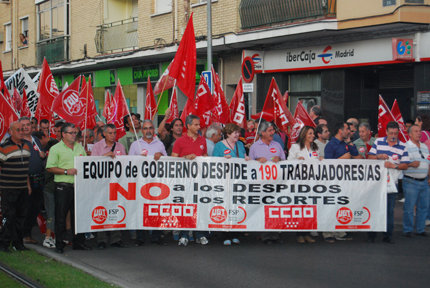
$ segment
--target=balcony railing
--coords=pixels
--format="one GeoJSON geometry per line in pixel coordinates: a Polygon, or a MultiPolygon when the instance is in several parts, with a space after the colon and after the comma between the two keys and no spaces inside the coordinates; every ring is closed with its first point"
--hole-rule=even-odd
{"type": "Polygon", "coordinates": [[[239,10],[242,29],[247,29],[265,25],[270,25],[285,22],[292,22],[304,19],[308,19],[320,17],[336,17],[336,0],[241,0],[239,10]]]}
{"type": "Polygon", "coordinates": [[[105,24],[99,26],[96,32],[95,41],[96,47],[98,53],[105,53],[111,51],[120,51],[134,49],[138,48],[138,21],[136,16],[132,18],[123,20],[105,24]]]}
{"type": "Polygon", "coordinates": [[[49,63],[53,63],[65,61],[69,60],[69,36],[62,36],[56,38],[44,40],[40,41],[36,43],[36,59],[37,65],[42,65],[44,56],[49,63]]]}

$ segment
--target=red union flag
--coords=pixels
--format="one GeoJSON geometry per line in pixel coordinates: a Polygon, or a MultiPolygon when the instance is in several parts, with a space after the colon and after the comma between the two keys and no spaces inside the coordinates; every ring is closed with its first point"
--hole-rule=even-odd
{"type": "Polygon", "coordinates": [[[313,121],[300,101],[299,101],[296,107],[294,118],[293,126],[291,130],[288,144],[291,146],[291,144],[296,143],[297,140],[299,136],[301,129],[305,126],[316,127],[315,123],[313,121]]]}
{"type": "Polygon", "coordinates": [[[28,105],[28,101],[25,89],[23,89],[22,109],[21,112],[20,117],[27,117],[31,118],[31,112],[28,105]]]}
{"type": "Polygon", "coordinates": [[[196,115],[200,117],[200,123],[201,129],[210,125],[211,115],[211,111],[215,104],[214,104],[210,90],[203,76],[200,78],[200,82],[194,102],[194,110],[196,115]]]}
{"type": "Polygon", "coordinates": [[[9,128],[11,123],[18,120],[18,116],[15,112],[10,104],[2,93],[0,91],[0,140],[2,140],[9,128]]]}
{"type": "Polygon", "coordinates": [[[170,69],[169,74],[172,78],[176,79],[176,84],[179,89],[190,99],[194,99],[195,89],[196,65],[196,50],[195,37],[193,25],[193,19],[191,15],[184,33],[173,61],[170,69]]]}
{"type": "Polygon", "coordinates": [[[113,114],[111,120],[106,123],[111,123],[115,125],[117,129],[117,140],[126,134],[125,127],[124,129],[123,117],[129,114],[128,107],[126,103],[125,97],[119,79],[117,85],[115,92],[111,105],[113,105],[114,109],[113,110],[113,114]]]}
{"type": "Polygon", "coordinates": [[[52,111],[56,113],[63,119],[67,122],[73,123],[79,126],[82,120],[83,122],[85,115],[85,108],[86,98],[82,95],[80,95],[79,91],[81,76],[80,76],[74,80],[71,85],[70,85],[55,98],[52,104],[52,111]]]}
{"type": "MultiPolygon", "coordinates": [[[[276,82],[276,81],[273,77],[265,100],[265,102],[262,111],[263,115],[273,115],[273,120],[278,128],[286,132],[288,131],[288,127],[293,125],[294,119],[289,111],[286,106],[285,102],[276,82]]],[[[272,121],[267,119],[265,120],[272,121]]]]}
{"type": "Polygon", "coordinates": [[[43,61],[42,69],[38,85],[37,91],[39,94],[39,103],[45,107],[49,107],[48,110],[49,111],[55,98],[59,95],[59,91],[55,82],[48,64],[45,57],[43,61]]]}
{"type": "Polygon", "coordinates": [[[181,114],[180,118],[184,124],[184,132],[187,128],[185,124],[185,121],[187,116],[194,113],[194,101],[190,99],[187,99],[187,101],[183,110],[181,114]]]}
{"type": "Polygon", "coordinates": [[[179,114],[177,96],[176,90],[174,87],[172,94],[170,106],[169,108],[171,112],[170,116],[166,121],[166,123],[171,123],[174,119],[179,118],[179,114]]]}
{"type": "Polygon", "coordinates": [[[395,120],[399,125],[400,129],[399,133],[399,137],[400,141],[405,142],[406,142],[410,139],[409,138],[407,131],[400,109],[398,105],[397,99],[396,98],[391,109],[391,113],[392,113],[395,120]]]}
{"type": "Polygon", "coordinates": [[[169,74],[173,61],[172,59],[172,61],[168,66],[160,78],[157,82],[154,88],[154,94],[157,95],[168,89],[172,88],[175,84],[175,79],[170,76],[169,74]]]}
{"type": "Polygon", "coordinates": [[[81,130],[88,128],[88,129],[92,129],[96,126],[95,117],[97,114],[91,82],[91,77],[89,77],[88,83],[86,83],[85,78],[84,76],[83,79],[80,93],[79,98],[84,101],[84,118],[86,115],[86,121],[85,118],[81,120],[81,130]]]}
{"type": "Polygon", "coordinates": [[[112,96],[109,91],[106,91],[105,95],[105,99],[104,108],[102,114],[103,117],[105,117],[107,123],[111,123],[112,117],[113,117],[114,105],[111,105],[114,103],[112,99],[112,96]]]}
{"type": "Polygon", "coordinates": [[[15,111],[18,115],[20,115],[22,108],[22,100],[17,89],[15,87],[14,90],[12,98],[12,103],[11,103],[15,111]]]}
{"type": "Polygon", "coordinates": [[[378,137],[385,137],[386,135],[386,126],[389,122],[394,121],[396,121],[390,110],[381,95],[379,95],[378,117],[378,137]]]}
{"type": "Polygon", "coordinates": [[[151,120],[154,118],[153,117],[157,111],[157,105],[150,80],[150,78],[148,75],[147,86],[146,100],[145,107],[144,120],[151,120]]]}
{"type": "Polygon", "coordinates": [[[242,78],[241,76],[238,83],[230,104],[229,106],[231,113],[231,122],[235,124],[244,129],[246,129],[246,115],[244,98],[242,82],[242,78]]]}
{"type": "Polygon", "coordinates": [[[213,120],[214,122],[218,122],[224,124],[228,123],[230,119],[230,112],[229,107],[226,100],[224,92],[222,89],[219,78],[212,65],[212,68],[211,68],[214,81],[214,89],[213,96],[215,104],[215,106],[212,111],[213,120]]]}
{"type": "Polygon", "coordinates": [[[7,102],[12,103],[11,98],[11,97],[7,88],[4,81],[2,68],[1,61],[0,62],[0,94],[1,92],[4,98],[5,98],[7,102]]]}

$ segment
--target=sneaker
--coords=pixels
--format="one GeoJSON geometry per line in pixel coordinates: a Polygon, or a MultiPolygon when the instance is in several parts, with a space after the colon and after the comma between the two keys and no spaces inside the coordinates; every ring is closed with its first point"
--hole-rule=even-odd
{"type": "Polygon", "coordinates": [[[203,236],[204,237],[201,237],[197,239],[196,238],[196,243],[199,244],[203,245],[207,245],[209,242],[207,238],[203,236]]]}
{"type": "Polygon", "coordinates": [[[186,247],[188,244],[188,239],[184,237],[181,237],[178,242],[178,246],[182,246],[186,247]]]}
{"type": "Polygon", "coordinates": [[[237,238],[233,238],[232,241],[234,244],[239,245],[240,244],[240,240],[237,238]]]}
{"type": "Polygon", "coordinates": [[[43,245],[44,247],[52,249],[56,247],[55,244],[54,239],[53,241],[52,237],[47,237],[49,238],[45,238],[43,242],[43,245]]]}
{"type": "Polygon", "coordinates": [[[308,243],[314,243],[317,241],[311,237],[312,236],[307,235],[305,237],[304,235],[304,240],[308,243]]]}
{"type": "Polygon", "coordinates": [[[402,198],[398,200],[398,202],[403,203],[405,202],[405,198],[402,198]]]}
{"type": "Polygon", "coordinates": [[[335,236],[335,239],[339,241],[352,240],[353,240],[352,236],[350,236],[347,234],[343,236],[335,236]]]}
{"type": "Polygon", "coordinates": [[[425,224],[426,226],[430,226],[430,219],[426,219],[425,224]]]}
{"type": "Polygon", "coordinates": [[[231,240],[226,240],[223,242],[224,246],[231,246],[232,242],[231,240]]]}

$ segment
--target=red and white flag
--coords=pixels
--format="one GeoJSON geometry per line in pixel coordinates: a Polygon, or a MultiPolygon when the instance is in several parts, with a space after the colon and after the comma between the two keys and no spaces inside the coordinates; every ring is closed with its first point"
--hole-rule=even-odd
{"type": "Polygon", "coordinates": [[[266,96],[265,102],[262,110],[263,116],[267,121],[274,121],[277,127],[281,130],[287,133],[288,131],[288,127],[293,126],[294,122],[292,115],[288,109],[282,95],[276,82],[275,78],[272,79],[268,92],[266,96]],[[273,119],[270,119],[271,114],[273,117],[273,119]]]}
{"type": "Polygon", "coordinates": [[[24,90],[23,88],[22,108],[21,112],[20,117],[27,117],[31,118],[31,112],[28,105],[28,101],[25,88],[24,90]]]}
{"type": "Polygon", "coordinates": [[[85,97],[79,93],[80,84],[82,76],[79,76],[69,85],[67,89],[63,90],[54,100],[52,104],[52,111],[56,113],[63,119],[67,122],[73,123],[78,126],[85,118],[85,111],[86,97],[85,97]]]}
{"type": "Polygon", "coordinates": [[[6,101],[8,101],[8,103],[12,103],[11,97],[9,91],[6,86],[4,80],[2,68],[1,61],[0,62],[0,94],[1,92],[3,96],[6,101]]]}
{"type": "Polygon", "coordinates": [[[215,104],[213,100],[211,92],[203,76],[201,76],[196,96],[194,100],[194,114],[200,117],[200,124],[201,128],[208,127],[211,123],[211,111],[215,104]]]}
{"type": "Polygon", "coordinates": [[[146,100],[145,107],[144,120],[153,120],[153,118],[155,114],[157,111],[157,103],[155,99],[154,93],[152,89],[152,86],[150,81],[150,77],[148,75],[147,87],[146,100]]]}
{"type": "MultiPolygon", "coordinates": [[[[379,95],[378,117],[378,137],[383,137],[387,136],[386,133],[386,126],[389,122],[394,121],[396,121],[393,115],[381,95],[379,95]]],[[[401,134],[399,132],[399,141],[404,141],[400,139],[401,134]]]]}
{"type": "MultiPolygon", "coordinates": [[[[193,25],[193,19],[191,15],[184,33],[175,56],[171,64],[168,69],[167,75],[176,80],[176,86],[190,99],[194,99],[195,89],[196,63],[196,50],[195,37],[193,25]]],[[[166,74],[163,81],[164,82],[159,84],[155,92],[160,93],[167,89],[167,86],[173,87],[172,79],[166,78],[166,74]]]]}
{"type": "Polygon", "coordinates": [[[184,124],[184,132],[187,128],[185,122],[187,116],[194,113],[194,101],[190,99],[187,99],[187,101],[181,114],[180,118],[184,124]]]}
{"type": "Polygon", "coordinates": [[[176,88],[174,88],[172,93],[171,100],[169,108],[171,113],[169,118],[166,121],[166,123],[171,123],[174,119],[179,118],[179,114],[177,97],[176,88]]]}
{"type": "Polygon", "coordinates": [[[102,114],[103,118],[104,116],[106,120],[106,123],[111,123],[112,118],[114,110],[113,102],[112,100],[112,96],[109,91],[106,91],[105,95],[105,99],[104,108],[102,114]]]}
{"type": "Polygon", "coordinates": [[[130,113],[129,112],[128,107],[126,102],[122,87],[119,80],[118,81],[114,96],[112,99],[112,104],[114,108],[113,113],[113,115],[110,121],[106,123],[111,123],[115,125],[117,129],[117,140],[126,134],[126,133],[123,120],[123,117],[130,113]]]}
{"type": "Polygon", "coordinates": [[[230,110],[226,100],[224,92],[222,89],[219,77],[212,66],[211,71],[212,69],[213,80],[214,86],[213,99],[214,97],[215,106],[212,111],[212,116],[213,122],[217,122],[219,123],[226,124],[230,122],[230,110]]]}
{"type": "Polygon", "coordinates": [[[91,81],[91,77],[90,75],[88,82],[87,84],[84,76],[83,79],[80,94],[80,99],[85,99],[84,102],[85,109],[84,112],[84,118],[86,114],[86,119],[85,121],[85,117],[81,122],[80,126],[81,130],[88,129],[93,129],[96,125],[95,117],[97,114],[97,110],[95,104],[91,81]]]}
{"type": "Polygon", "coordinates": [[[402,142],[405,142],[409,140],[409,136],[407,132],[406,126],[403,119],[398,103],[396,98],[391,109],[391,113],[392,113],[395,120],[399,125],[400,129],[399,134],[399,140],[400,138],[402,142]]]}
{"type": "Polygon", "coordinates": [[[9,128],[11,123],[18,120],[18,116],[13,109],[11,105],[7,100],[5,96],[0,91],[0,140],[2,140],[9,128]]]}
{"type": "Polygon", "coordinates": [[[305,126],[316,127],[315,123],[313,121],[304,107],[301,102],[300,100],[297,104],[294,116],[294,120],[290,133],[289,132],[288,147],[290,148],[292,144],[296,143],[300,133],[301,129],[305,126]]]}
{"type": "Polygon", "coordinates": [[[288,90],[286,91],[285,92],[282,98],[283,98],[285,104],[289,103],[288,102],[289,95],[288,90]]]}
{"type": "Polygon", "coordinates": [[[244,129],[246,129],[246,114],[244,98],[242,82],[242,78],[241,76],[238,83],[235,91],[229,106],[231,114],[231,119],[230,117],[231,122],[235,124],[244,129]]]}
{"type": "Polygon", "coordinates": [[[55,82],[48,64],[44,57],[41,74],[39,80],[37,91],[39,94],[39,98],[36,110],[36,118],[41,119],[50,119],[51,113],[52,104],[55,98],[59,95],[59,91],[55,82]]]}
{"type": "Polygon", "coordinates": [[[13,107],[14,108],[16,113],[19,115],[21,114],[22,106],[22,100],[20,95],[19,94],[18,90],[15,87],[12,98],[12,102],[11,103],[13,107]]]}
{"type": "Polygon", "coordinates": [[[175,79],[169,75],[173,60],[172,61],[163,73],[159,80],[157,82],[154,88],[154,94],[157,95],[161,94],[162,92],[171,88],[174,87],[175,83],[175,79]]]}

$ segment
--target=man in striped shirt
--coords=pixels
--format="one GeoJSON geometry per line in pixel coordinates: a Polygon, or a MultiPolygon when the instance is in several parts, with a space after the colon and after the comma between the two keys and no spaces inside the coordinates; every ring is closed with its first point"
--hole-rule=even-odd
{"type": "Polygon", "coordinates": [[[27,143],[23,141],[23,131],[22,124],[18,122],[13,122],[10,127],[9,131],[10,137],[5,142],[0,145],[0,178],[1,206],[3,214],[3,225],[0,236],[1,242],[1,247],[3,251],[8,252],[11,244],[14,250],[25,250],[23,243],[23,227],[26,216],[26,200],[31,191],[28,172],[29,168],[30,148],[27,143]]]}
{"type": "MultiPolygon", "coordinates": [[[[397,185],[397,181],[402,175],[401,170],[406,170],[410,161],[406,147],[404,143],[398,140],[399,126],[397,122],[391,121],[386,125],[386,132],[387,136],[382,138],[378,138],[374,143],[371,149],[370,148],[368,159],[374,159],[385,160],[384,166],[389,170],[389,181],[393,181],[397,185]]],[[[394,226],[394,210],[397,191],[391,191],[388,187],[387,204],[387,231],[384,233],[383,242],[389,243],[393,243],[392,237],[394,226]]],[[[376,233],[369,233],[369,240],[373,242],[376,236],[376,233]]]]}

